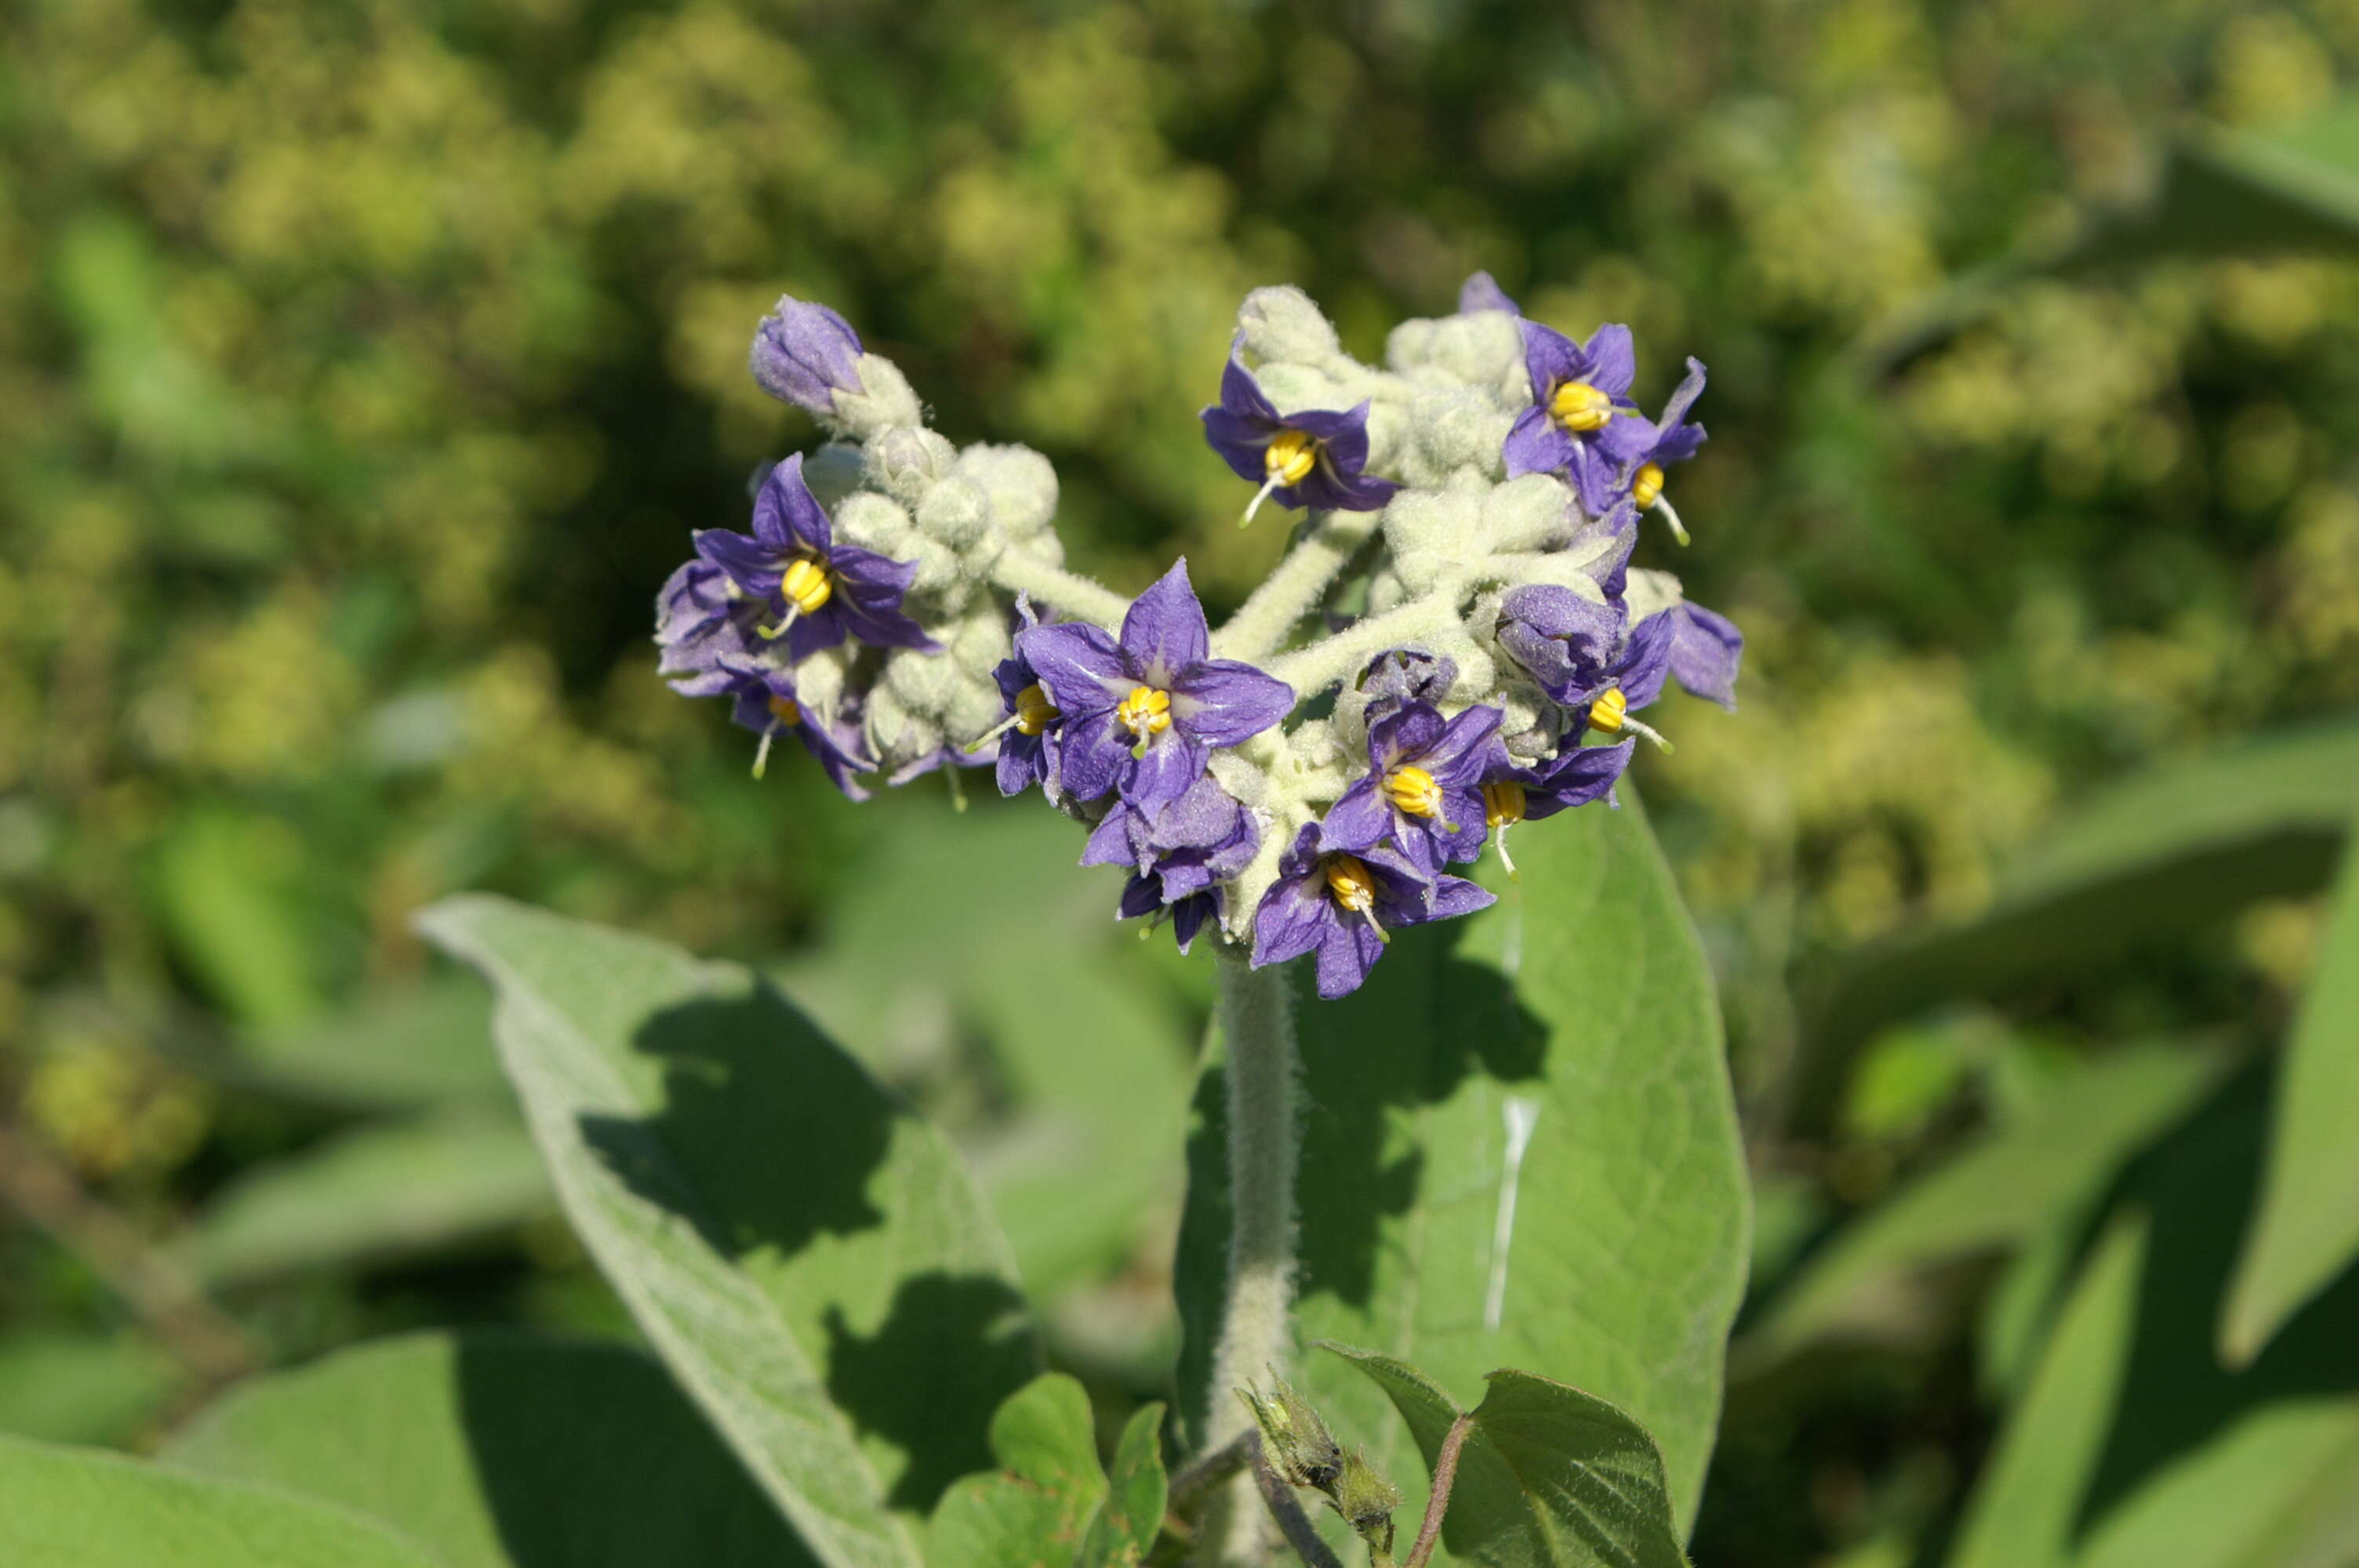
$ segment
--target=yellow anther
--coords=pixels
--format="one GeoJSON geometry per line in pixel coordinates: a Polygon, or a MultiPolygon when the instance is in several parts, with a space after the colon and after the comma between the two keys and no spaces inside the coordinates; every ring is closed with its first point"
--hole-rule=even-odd
{"type": "Polygon", "coordinates": [[[1551,417],[1564,429],[1574,432],[1584,432],[1601,428],[1610,421],[1614,412],[1611,396],[1586,382],[1572,381],[1560,384],[1550,395],[1549,408],[1551,417]]]}
{"type": "Polygon", "coordinates": [[[1050,702],[1042,685],[1035,682],[1019,692],[1016,699],[1015,728],[1026,736],[1039,736],[1049,725],[1062,717],[1061,711],[1050,702]]]}
{"type": "Polygon", "coordinates": [[[1276,483],[1288,485],[1298,482],[1309,475],[1317,461],[1318,440],[1302,430],[1288,428],[1280,431],[1265,450],[1266,475],[1276,483]]]}
{"type": "Polygon", "coordinates": [[[1594,699],[1591,710],[1589,721],[1592,728],[1608,734],[1617,733],[1625,727],[1628,711],[1627,697],[1618,687],[1609,688],[1594,699]]]}
{"type": "Polygon", "coordinates": [[[1632,500],[1636,508],[1643,511],[1652,508],[1662,494],[1665,478],[1663,470],[1658,464],[1649,461],[1640,467],[1632,479],[1632,500]]]}
{"type": "Polygon", "coordinates": [[[767,703],[768,710],[778,722],[785,725],[796,725],[801,721],[801,713],[799,704],[794,698],[782,696],[773,696],[767,703]]]}
{"type": "Polygon", "coordinates": [[[1525,819],[1527,801],[1524,786],[1512,779],[1486,784],[1481,786],[1487,826],[1495,829],[1518,823],[1525,819]]]}
{"type": "Polygon", "coordinates": [[[1443,792],[1428,771],[1415,766],[1404,766],[1391,771],[1385,775],[1381,787],[1384,794],[1397,808],[1409,815],[1423,817],[1437,817],[1445,805],[1443,792]]]}
{"type": "Polygon", "coordinates": [[[829,602],[833,592],[832,577],[824,564],[809,557],[799,557],[788,565],[781,577],[780,591],[787,603],[799,614],[814,613],[829,602]]]}
{"type": "Polygon", "coordinates": [[[1336,855],[1326,863],[1325,877],[1331,894],[1338,905],[1348,912],[1360,913],[1372,911],[1375,893],[1375,881],[1363,863],[1351,855],[1336,855]]]}
{"type": "Polygon", "coordinates": [[[1142,741],[1169,728],[1171,701],[1168,692],[1142,685],[1134,687],[1117,707],[1115,713],[1118,721],[1142,741]]]}

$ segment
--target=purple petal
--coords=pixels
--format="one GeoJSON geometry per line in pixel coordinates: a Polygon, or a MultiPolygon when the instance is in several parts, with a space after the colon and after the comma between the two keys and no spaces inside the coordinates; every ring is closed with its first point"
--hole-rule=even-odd
{"type": "Polygon", "coordinates": [[[1216,912],[1212,895],[1201,893],[1183,898],[1171,904],[1171,923],[1179,950],[1185,955],[1203,925],[1216,912]]]}
{"type": "Polygon", "coordinates": [[[1304,410],[1283,416],[1283,424],[1329,444],[1332,454],[1341,461],[1349,452],[1353,467],[1364,460],[1366,450],[1366,423],[1371,404],[1364,400],[1348,410],[1304,410]]]}
{"type": "Polygon", "coordinates": [[[1064,712],[1069,725],[1112,709],[1136,683],[1128,672],[1113,637],[1101,628],[1082,622],[1027,628],[1015,636],[1016,654],[1029,664],[1055,705],[1064,712]]]}
{"type": "Polygon", "coordinates": [[[1525,347],[1526,364],[1535,405],[1544,405],[1559,383],[1577,379],[1593,379],[1582,374],[1588,364],[1582,349],[1561,332],[1527,319],[1519,322],[1525,347]]]}
{"type": "Polygon", "coordinates": [[[1669,432],[1680,426],[1704,389],[1706,379],[1705,366],[1691,355],[1686,361],[1687,373],[1668,401],[1663,415],[1657,424],[1661,431],[1669,432]]]}
{"type": "Polygon", "coordinates": [[[782,563],[779,556],[755,537],[723,529],[699,530],[693,536],[697,555],[726,574],[745,593],[756,599],[774,599],[777,593],[782,563]]]}
{"type": "Polygon", "coordinates": [[[1590,442],[1617,468],[1644,458],[1657,447],[1658,432],[1653,423],[1635,414],[1617,414],[1607,425],[1593,435],[1590,442]]]}
{"type": "Polygon", "coordinates": [[[1593,517],[1602,517],[1626,495],[1629,480],[1623,463],[1609,457],[1595,442],[1573,440],[1567,472],[1584,512],[1593,517]]]}
{"type": "Polygon", "coordinates": [[[1527,820],[1538,820],[1605,796],[1625,771],[1636,741],[1627,739],[1613,745],[1593,747],[1572,745],[1543,767],[1538,781],[1527,783],[1524,813],[1527,820]]]}
{"type": "Polygon", "coordinates": [[[1636,710],[1649,706],[1658,697],[1669,670],[1676,621],[1670,612],[1665,611],[1648,618],[1632,631],[1627,646],[1615,670],[1615,684],[1622,689],[1629,709],[1636,710]]]}
{"type": "Polygon", "coordinates": [[[1578,443],[1550,418],[1544,409],[1535,405],[1519,415],[1503,444],[1503,454],[1508,477],[1513,478],[1534,473],[1551,473],[1565,468],[1571,460],[1578,443]]]}
{"type": "Polygon", "coordinates": [[[833,390],[857,390],[862,386],[855,367],[863,350],[857,335],[841,315],[827,307],[782,296],[771,314],[761,319],[750,349],[749,367],[756,381],[772,396],[822,416],[832,413],[833,390]]]}
{"type": "Polygon", "coordinates": [[[1109,792],[1130,762],[1128,733],[1114,723],[1108,709],[1082,721],[1068,717],[1060,760],[1059,782],[1063,790],[1078,800],[1094,800],[1109,792]]]}
{"type": "Polygon", "coordinates": [[[1258,485],[1266,479],[1266,449],[1279,427],[1245,416],[1216,406],[1204,408],[1200,415],[1208,444],[1223,458],[1238,476],[1258,485]]]}
{"type": "Polygon", "coordinates": [[[1487,271],[1476,271],[1466,279],[1460,292],[1457,309],[1462,315],[1487,310],[1498,310],[1513,315],[1521,315],[1518,305],[1504,292],[1487,271]]]}
{"type": "Polygon", "coordinates": [[[1341,920],[1322,933],[1317,962],[1317,990],[1321,999],[1333,1000],[1353,991],[1362,984],[1383,951],[1382,940],[1364,916],[1353,915],[1341,920]]]}
{"type": "Polygon", "coordinates": [[[1686,691],[1733,710],[1735,705],[1734,687],[1738,676],[1743,646],[1743,635],[1734,623],[1712,611],[1684,602],[1663,613],[1674,618],[1669,661],[1670,674],[1686,691]]]}
{"type": "Polygon", "coordinates": [[[1183,557],[1159,579],[1136,598],[1125,616],[1120,641],[1128,667],[1148,684],[1169,691],[1175,676],[1206,660],[1209,653],[1209,633],[1204,612],[1190,584],[1183,557]]]}
{"type": "Polygon", "coordinates": [[[1428,920],[1440,920],[1465,915],[1487,907],[1495,902],[1495,895],[1471,881],[1445,875],[1436,882],[1428,920]]]}
{"type": "Polygon", "coordinates": [[[1608,324],[1600,326],[1580,351],[1585,373],[1578,377],[1610,396],[1619,398],[1626,395],[1636,376],[1635,351],[1631,331],[1625,324],[1608,324]]]}
{"type": "Polygon", "coordinates": [[[1356,854],[1373,848],[1393,830],[1396,816],[1389,803],[1380,795],[1375,777],[1364,776],[1353,783],[1330,808],[1322,821],[1321,845],[1326,849],[1356,854]]]}
{"type": "Polygon", "coordinates": [[[1130,877],[1126,881],[1118,903],[1118,918],[1125,919],[1136,918],[1152,914],[1163,907],[1165,901],[1158,878],[1139,872],[1130,877]]]}
{"type": "Polygon", "coordinates": [[[1480,777],[1485,749],[1504,719],[1501,709],[1487,705],[1469,708],[1450,720],[1442,735],[1424,751],[1419,763],[1447,788],[1471,784],[1480,777]]]}
{"type": "Polygon", "coordinates": [[[1182,671],[1168,688],[1172,697],[1175,726],[1209,747],[1234,745],[1280,722],[1293,708],[1296,695],[1286,683],[1240,661],[1205,659],[1182,671]]]}
{"type": "Polygon", "coordinates": [[[1289,506],[1332,511],[1375,511],[1387,504],[1400,488],[1396,482],[1363,473],[1344,473],[1321,463],[1296,485],[1273,492],[1273,499],[1289,506]]]}
{"type": "Polygon", "coordinates": [[[756,497],[754,516],[754,535],[777,550],[806,549],[825,557],[832,546],[832,524],[802,478],[802,455],[796,454],[772,469],[756,497]]]}
{"type": "Polygon", "coordinates": [[[1419,701],[1386,710],[1369,724],[1368,752],[1372,767],[1380,772],[1420,757],[1446,735],[1449,726],[1435,707],[1419,701]]]}
{"type": "Polygon", "coordinates": [[[1147,815],[1180,798],[1204,773],[1209,759],[1209,749],[1175,728],[1154,737],[1143,754],[1133,760],[1120,785],[1124,800],[1147,815]]]}
{"type": "Polygon", "coordinates": [[[1256,378],[1244,366],[1239,356],[1241,336],[1233,341],[1231,352],[1223,369],[1220,406],[1227,412],[1241,418],[1265,422],[1274,428],[1279,424],[1279,416],[1275,406],[1262,392],[1256,378]]]}
{"type": "Polygon", "coordinates": [[[1258,968],[1296,958],[1318,946],[1324,933],[1335,924],[1336,910],[1326,892],[1324,879],[1316,870],[1278,881],[1264,894],[1255,914],[1252,967],[1258,968]]]}
{"type": "Polygon", "coordinates": [[[1136,818],[1128,806],[1118,802],[1092,832],[1079,863],[1083,866],[1108,864],[1132,866],[1142,872],[1146,868],[1146,860],[1136,851],[1130,829],[1136,818]]]}

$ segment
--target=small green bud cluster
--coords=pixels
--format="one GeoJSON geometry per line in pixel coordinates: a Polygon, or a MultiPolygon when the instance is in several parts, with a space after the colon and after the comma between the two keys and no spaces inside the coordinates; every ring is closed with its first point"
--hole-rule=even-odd
{"type": "Polygon", "coordinates": [[[1270,1465],[1290,1486],[1317,1493],[1368,1545],[1380,1562],[1390,1554],[1394,1538],[1393,1512],[1401,1505],[1401,1494],[1357,1449],[1343,1450],[1314,1407],[1272,1369],[1272,1392],[1266,1396],[1249,1388],[1235,1390],[1255,1422],[1270,1465]]]}

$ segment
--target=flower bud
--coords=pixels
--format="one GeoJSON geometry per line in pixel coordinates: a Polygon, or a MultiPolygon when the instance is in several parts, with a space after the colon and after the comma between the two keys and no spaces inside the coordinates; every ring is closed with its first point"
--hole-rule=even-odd
{"type": "Polygon", "coordinates": [[[1263,362],[1319,366],[1336,359],[1342,351],[1335,330],[1306,293],[1291,285],[1259,288],[1247,295],[1237,318],[1248,354],[1263,362]]]}
{"type": "Polygon", "coordinates": [[[889,429],[874,438],[866,449],[869,471],[875,482],[907,504],[919,505],[939,478],[949,472],[956,453],[949,441],[933,431],[913,427],[889,429]]]}
{"type": "Polygon", "coordinates": [[[839,391],[858,392],[862,386],[858,367],[864,351],[857,335],[841,315],[826,307],[782,295],[772,314],[762,318],[749,352],[749,366],[756,381],[772,396],[824,417],[835,415],[834,395],[839,391]]]}
{"type": "Polygon", "coordinates": [[[1336,1510],[1377,1553],[1390,1554],[1394,1535],[1392,1514],[1401,1504],[1401,1493],[1366,1460],[1361,1451],[1354,1449],[1345,1455],[1329,1495],[1336,1510]]]}
{"type": "Polygon", "coordinates": [[[1272,1370],[1273,1393],[1266,1400],[1249,1389],[1236,1390],[1261,1430],[1269,1461],[1291,1485],[1326,1491],[1334,1485],[1344,1465],[1342,1451],[1315,1409],[1272,1370]]]}
{"type": "Polygon", "coordinates": [[[962,552],[981,542],[991,524],[989,498],[979,485],[968,479],[953,474],[934,484],[917,506],[917,524],[932,538],[962,552]]]}
{"type": "Polygon", "coordinates": [[[1057,509],[1060,490],[1054,470],[1043,455],[1021,446],[976,445],[966,448],[958,458],[957,472],[977,483],[988,497],[994,523],[1012,537],[1023,539],[1037,535],[1055,537],[1047,532],[1057,509]]]}

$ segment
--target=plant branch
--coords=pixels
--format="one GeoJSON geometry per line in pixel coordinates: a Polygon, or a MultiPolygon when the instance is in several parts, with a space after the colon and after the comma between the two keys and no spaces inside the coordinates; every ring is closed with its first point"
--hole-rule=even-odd
{"type": "Polygon", "coordinates": [[[1168,1493],[1168,1509],[1183,1518],[1208,1494],[1224,1481],[1242,1471],[1250,1462],[1254,1433],[1242,1431],[1229,1442],[1201,1455],[1173,1476],[1168,1493]]]}
{"type": "MultiPolygon", "coordinates": [[[[1295,1105],[1296,1049],[1286,968],[1251,969],[1244,957],[1223,950],[1219,971],[1219,1020],[1224,1042],[1231,1228],[1224,1310],[1207,1395],[1206,1441],[1218,1448],[1249,1430],[1248,1416],[1232,1392],[1288,1362],[1291,1347],[1290,1310],[1295,1271],[1295,1182],[1298,1153],[1295,1105]]],[[[1256,1510],[1232,1500],[1211,1544],[1227,1561],[1252,1560],[1263,1539],[1256,1510]]]]}
{"type": "Polygon", "coordinates": [[[1320,1538],[1313,1524],[1301,1507],[1290,1486],[1270,1465],[1256,1433],[1248,1434],[1255,1480],[1270,1515],[1275,1519],[1287,1541],[1308,1568],[1342,1568],[1341,1563],[1320,1538]]]}
{"type": "Polygon", "coordinates": [[[1449,1429],[1438,1453],[1425,1514],[1419,1532],[1402,1568],[1425,1568],[1437,1546],[1447,1505],[1452,1490],[1461,1452],[1473,1423],[1473,1412],[1462,1412],[1449,1429]]]}
{"type": "Polygon", "coordinates": [[[1325,687],[1351,678],[1374,656],[1456,623],[1459,616],[1455,586],[1445,585],[1444,591],[1363,620],[1343,632],[1272,660],[1264,666],[1268,674],[1292,686],[1299,703],[1325,687]]]}
{"type": "Polygon", "coordinates": [[[1037,603],[1098,622],[1109,628],[1118,628],[1131,602],[1125,597],[1087,578],[1010,549],[1002,554],[990,571],[994,584],[1011,592],[1024,592],[1037,603]]]}
{"type": "Polygon", "coordinates": [[[1281,647],[1293,628],[1315,608],[1332,582],[1373,535],[1382,514],[1379,511],[1324,513],[1212,639],[1214,650],[1219,655],[1253,662],[1264,659],[1281,647]]]}

